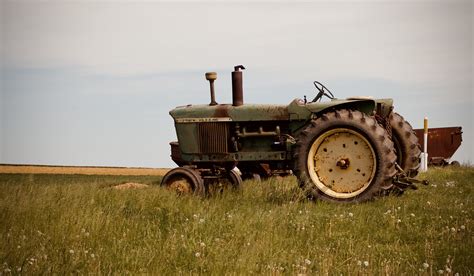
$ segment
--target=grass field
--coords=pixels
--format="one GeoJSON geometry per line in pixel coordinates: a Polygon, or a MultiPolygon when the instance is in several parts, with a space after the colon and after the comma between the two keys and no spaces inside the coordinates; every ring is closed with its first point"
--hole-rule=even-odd
{"type": "Polygon", "coordinates": [[[0,174],[0,274],[111,274],[141,273],[160,274],[192,273],[213,274],[235,273],[351,275],[373,274],[470,275],[474,274],[473,196],[474,168],[456,168],[452,169],[433,169],[419,177],[430,181],[430,186],[422,186],[416,191],[410,190],[401,197],[389,196],[368,203],[353,205],[341,205],[307,201],[301,195],[294,178],[274,179],[261,183],[245,182],[240,192],[230,192],[212,198],[180,197],[156,185],[143,189],[115,190],[111,186],[126,182],[159,184],[160,176],[101,176],[65,175],[0,174]]]}

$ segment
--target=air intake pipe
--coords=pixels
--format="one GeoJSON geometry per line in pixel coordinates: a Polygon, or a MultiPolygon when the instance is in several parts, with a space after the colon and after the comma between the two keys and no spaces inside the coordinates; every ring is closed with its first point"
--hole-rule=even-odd
{"type": "Polygon", "coordinates": [[[231,73],[232,79],[232,90],[233,106],[239,106],[243,105],[243,88],[242,75],[242,71],[240,71],[240,69],[244,69],[246,68],[242,65],[238,65],[234,67],[234,71],[231,73]]]}

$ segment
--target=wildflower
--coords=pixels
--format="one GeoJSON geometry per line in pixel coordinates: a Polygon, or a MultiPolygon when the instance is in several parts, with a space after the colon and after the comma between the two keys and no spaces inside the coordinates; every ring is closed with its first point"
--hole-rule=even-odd
{"type": "Polygon", "coordinates": [[[204,223],[205,220],[201,218],[199,221],[199,223],[204,223]]]}
{"type": "Polygon", "coordinates": [[[193,214],[193,217],[196,218],[199,216],[197,214],[193,214]]]}
{"type": "Polygon", "coordinates": [[[353,217],[353,213],[350,212],[348,215],[350,216],[348,217],[353,217]]]}
{"type": "Polygon", "coordinates": [[[424,264],[423,262],[423,268],[425,269],[429,268],[429,264],[425,262],[424,264]]]}
{"type": "Polygon", "coordinates": [[[402,210],[401,209],[400,205],[399,207],[397,207],[398,210],[402,210]]]}
{"type": "Polygon", "coordinates": [[[415,217],[415,214],[413,213],[410,214],[411,217],[415,217]]]}
{"type": "Polygon", "coordinates": [[[364,261],[364,266],[367,267],[369,266],[369,262],[368,261],[364,261]]]}
{"type": "Polygon", "coordinates": [[[448,267],[445,269],[447,273],[451,273],[452,272],[450,268],[448,267]]]}
{"type": "Polygon", "coordinates": [[[4,270],[5,273],[10,273],[11,271],[11,269],[7,268],[5,269],[4,270]]]}
{"type": "Polygon", "coordinates": [[[87,237],[89,237],[90,233],[88,232],[86,232],[85,235],[87,237]]]}
{"type": "Polygon", "coordinates": [[[200,246],[203,247],[205,247],[206,246],[204,242],[200,242],[200,246]]]}
{"type": "Polygon", "coordinates": [[[81,230],[81,233],[85,233],[86,231],[83,227],[81,230]]]}
{"type": "Polygon", "coordinates": [[[397,219],[397,223],[401,223],[401,219],[397,219]]]}
{"type": "Polygon", "coordinates": [[[91,258],[95,258],[95,254],[93,253],[90,254],[91,258]]]}
{"type": "Polygon", "coordinates": [[[466,226],[465,228],[465,225],[461,225],[460,229],[463,230],[465,230],[466,226]]]}
{"type": "Polygon", "coordinates": [[[362,263],[359,259],[357,262],[358,267],[359,266],[363,265],[362,264],[362,263]]]}
{"type": "Polygon", "coordinates": [[[300,210],[299,213],[300,214],[304,213],[300,210]]]}
{"type": "Polygon", "coordinates": [[[440,274],[444,274],[444,270],[441,269],[437,271],[439,275],[440,274]]]}
{"type": "Polygon", "coordinates": [[[22,268],[21,267],[17,267],[17,271],[20,272],[21,272],[22,268]]]}
{"type": "Polygon", "coordinates": [[[456,232],[456,230],[453,226],[451,229],[452,232],[456,232]]]}
{"type": "Polygon", "coordinates": [[[308,259],[305,259],[305,263],[306,265],[310,265],[311,263],[312,262],[308,259]]]}
{"type": "Polygon", "coordinates": [[[426,202],[428,203],[426,204],[431,205],[431,202],[429,201],[426,202]]]}
{"type": "Polygon", "coordinates": [[[196,255],[194,256],[199,258],[201,255],[201,253],[200,252],[196,252],[195,254],[196,255]]]}
{"type": "Polygon", "coordinates": [[[69,252],[70,254],[74,254],[74,250],[70,249],[69,252]]]}

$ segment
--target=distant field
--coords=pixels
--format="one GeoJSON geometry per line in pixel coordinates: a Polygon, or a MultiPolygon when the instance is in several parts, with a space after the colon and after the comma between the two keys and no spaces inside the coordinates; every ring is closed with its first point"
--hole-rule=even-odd
{"type": "Polygon", "coordinates": [[[137,168],[115,167],[90,167],[68,166],[53,166],[31,165],[14,165],[0,164],[0,173],[21,174],[73,174],[96,175],[150,175],[163,176],[170,169],[156,168],[137,168]]]}
{"type": "Polygon", "coordinates": [[[162,176],[131,176],[24,174],[0,174],[0,274],[8,275],[13,274],[155,274],[160,275],[191,274],[262,274],[281,275],[457,275],[472,275],[474,271],[474,223],[473,194],[474,168],[431,169],[419,177],[430,181],[430,186],[420,186],[419,190],[410,190],[400,197],[392,196],[380,198],[370,203],[346,205],[307,201],[297,187],[295,178],[273,179],[259,183],[247,180],[239,192],[228,191],[219,196],[208,198],[178,195],[158,186],[162,176]],[[127,182],[149,184],[148,188],[116,190],[110,187],[127,182]]]}

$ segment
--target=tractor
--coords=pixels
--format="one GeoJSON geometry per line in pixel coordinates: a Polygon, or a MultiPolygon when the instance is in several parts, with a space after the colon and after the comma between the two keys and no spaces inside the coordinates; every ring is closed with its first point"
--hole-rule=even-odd
{"type": "Polygon", "coordinates": [[[294,173],[300,186],[309,198],[333,202],[363,202],[391,192],[400,194],[409,187],[416,188],[414,184],[420,182],[415,179],[420,165],[420,146],[412,127],[402,116],[393,111],[393,99],[374,99],[370,97],[353,97],[339,100],[320,82],[314,81],[316,95],[312,100],[294,99],[287,105],[263,104],[243,104],[243,65],[237,65],[231,73],[232,83],[232,104],[217,104],[215,97],[214,82],[217,78],[217,72],[204,73],[209,82],[211,99],[209,104],[178,106],[169,112],[174,121],[178,141],[171,142],[171,158],[179,166],[171,170],[163,177],[161,185],[182,194],[207,195],[227,189],[238,189],[242,182],[242,176],[267,176],[294,173]]]}

